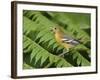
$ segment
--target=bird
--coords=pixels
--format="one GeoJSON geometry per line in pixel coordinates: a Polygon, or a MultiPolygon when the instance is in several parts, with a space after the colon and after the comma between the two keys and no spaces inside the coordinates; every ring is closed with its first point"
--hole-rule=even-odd
{"type": "Polygon", "coordinates": [[[70,48],[72,48],[79,44],[79,41],[75,39],[70,36],[65,34],[61,29],[60,27],[53,27],[51,30],[54,34],[55,39],[58,44],[62,46],[66,49],[66,52],[64,52],[58,56],[65,56],[63,55],[67,52],[68,53],[70,48]]]}

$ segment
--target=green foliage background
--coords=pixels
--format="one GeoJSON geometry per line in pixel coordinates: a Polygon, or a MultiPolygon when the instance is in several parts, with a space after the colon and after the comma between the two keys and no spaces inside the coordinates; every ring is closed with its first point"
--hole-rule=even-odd
{"type": "Polygon", "coordinates": [[[91,24],[90,23],[90,14],[82,13],[75,13],[61,12],[37,11],[28,10],[24,10],[23,13],[23,69],[27,69],[42,68],[48,68],[65,67],[69,67],[86,66],[90,66],[91,64],[91,59],[89,56],[91,52],[90,51],[90,35],[91,37],[90,28],[91,24]],[[73,37],[81,42],[80,45],[77,46],[71,49],[70,50],[68,53],[66,53],[64,57],[60,57],[59,54],[62,54],[60,53],[64,52],[64,48],[58,45],[58,43],[56,43],[54,36],[54,34],[50,31],[51,27],[53,27],[57,26],[58,24],[66,34],[67,35],[69,35],[73,37]]]}

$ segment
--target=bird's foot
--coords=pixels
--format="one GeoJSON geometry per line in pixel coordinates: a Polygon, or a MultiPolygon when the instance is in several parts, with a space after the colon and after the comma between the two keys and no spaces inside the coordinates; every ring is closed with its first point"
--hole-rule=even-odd
{"type": "Polygon", "coordinates": [[[58,56],[63,57],[65,57],[63,56],[67,53],[65,52],[62,53],[58,56]]]}

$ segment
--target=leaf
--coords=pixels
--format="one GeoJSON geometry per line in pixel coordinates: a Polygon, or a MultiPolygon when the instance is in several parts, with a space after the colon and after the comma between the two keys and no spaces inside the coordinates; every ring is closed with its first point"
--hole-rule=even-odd
{"type": "Polygon", "coordinates": [[[22,65],[24,65],[24,69],[33,69],[33,67],[25,63],[22,65]]]}
{"type": "Polygon", "coordinates": [[[54,55],[51,53],[50,53],[43,48],[39,45],[30,39],[28,37],[24,36],[24,39],[28,39],[27,40],[30,44],[32,46],[28,48],[29,51],[29,48],[31,48],[30,51],[32,48],[31,57],[30,61],[32,61],[32,60],[35,56],[35,62],[31,62],[35,64],[38,62],[39,59],[41,62],[42,65],[48,57],[49,59],[49,63],[47,64],[52,63],[58,62],[56,61],[60,59],[61,59],[61,61],[65,63],[63,66],[66,64],[66,66],[73,66],[68,62],[65,61],[65,60],[58,56],[54,55]],[[42,58],[45,57],[45,59],[42,58]],[[34,48],[35,46],[35,50],[34,48]]]}

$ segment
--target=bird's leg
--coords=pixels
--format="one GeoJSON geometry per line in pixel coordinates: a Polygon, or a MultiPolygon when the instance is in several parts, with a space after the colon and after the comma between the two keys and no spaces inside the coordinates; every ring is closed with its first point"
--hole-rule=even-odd
{"type": "Polygon", "coordinates": [[[60,56],[64,57],[64,54],[67,52],[64,52],[59,55],[60,56]]]}
{"type": "Polygon", "coordinates": [[[60,56],[64,57],[65,54],[69,52],[69,49],[66,50],[68,51],[65,51],[58,56],[60,56]]]}

